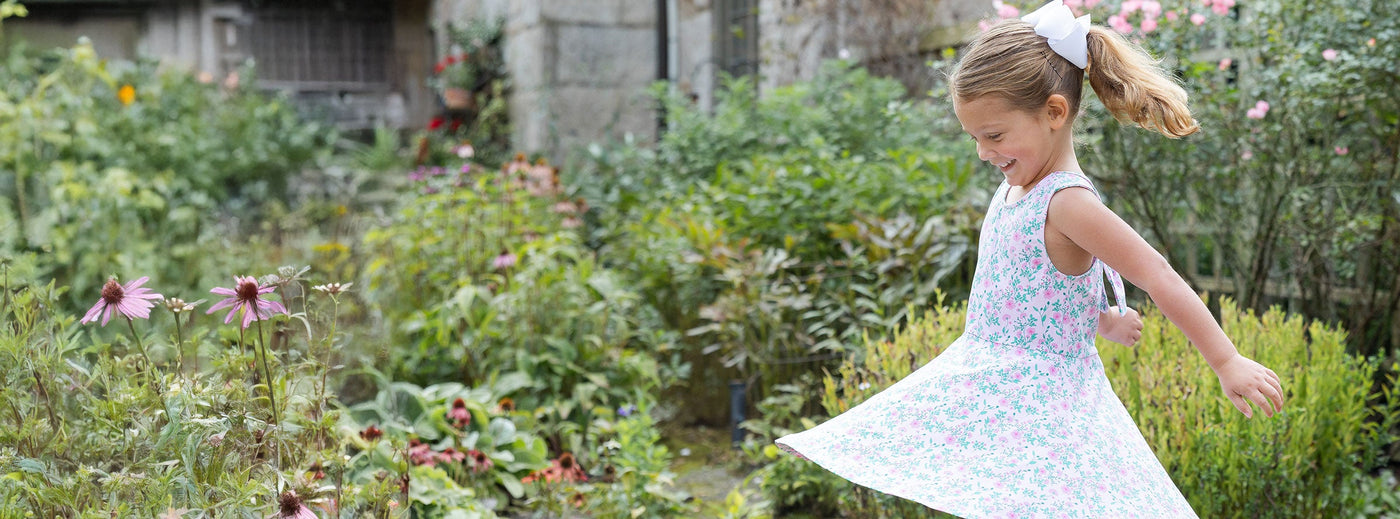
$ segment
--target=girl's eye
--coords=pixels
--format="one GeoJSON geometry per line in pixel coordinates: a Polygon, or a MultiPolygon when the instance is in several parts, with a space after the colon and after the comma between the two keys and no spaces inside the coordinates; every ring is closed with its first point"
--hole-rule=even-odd
{"type": "Polygon", "coordinates": [[[1002,134],[998,133],[996,134],[989,134],[987,138],[993,141],[999,141],[1002,134]]]}

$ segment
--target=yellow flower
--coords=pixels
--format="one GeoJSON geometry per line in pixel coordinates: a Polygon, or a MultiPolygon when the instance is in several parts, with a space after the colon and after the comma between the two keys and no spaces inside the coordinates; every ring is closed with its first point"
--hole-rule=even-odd
{"type": "Polygon", "coordinates": [[[136,92],[133,86],[129,84],[125,84],[120,87],[117,93],[117,96],[120,102],[125,106],[129,106],[135,100],[136,92]]]}

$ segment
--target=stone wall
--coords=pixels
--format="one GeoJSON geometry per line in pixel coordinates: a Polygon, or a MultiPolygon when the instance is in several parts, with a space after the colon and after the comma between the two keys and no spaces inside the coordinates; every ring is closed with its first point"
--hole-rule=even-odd
{"type": "Polygon", "coordinates": [[[602,140],[630,135],[643,141],[654,139],[659,125],[657,105],[647,92],[648,87],[660,78],[674,79],[674,87],[707,108],[712,100],[715,70],[712,61],[713,24],[710,14],[710,0],[671,0],[668,42],[660,42],[658,9],[655,0],[436,0],[434,17],[439,49],[445,47],[443,23],[465,23],[473,18],[505,18],[505,56],[512,86],[509,102],[515,146],[525,152],[541,152],[559,161],[579,147],[602,140]],[[665,52],[670,65],[662,71],[658,61],[665,52]]]}
{"type": "Polygon", "coordinates": [[[842,57],[860,64],[876,74],[900,79],[913,93],[923,92],[938,78],[931,75],[926,63],[946,47],[960,45],[973,35],[978,21],[993,13],[990,0],[758,0],[760,16],[759,40],[761,89],[813,79],[824,60],[842,57]]]}

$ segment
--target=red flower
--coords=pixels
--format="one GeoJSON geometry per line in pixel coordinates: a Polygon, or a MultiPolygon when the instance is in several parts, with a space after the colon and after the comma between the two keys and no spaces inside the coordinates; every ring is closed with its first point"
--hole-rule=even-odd
{"type": "Polygon", "coordinates": [[[370,425],[364,430],[360,432],[360,437],[367,441],[375,441],[382,437],[383,431],[378,428],[374,425],[370,425]]]}
{"type": "Polygon", "coordinates": [[[448,447],[439,454],[439,460],[443,462],[463,462],[468,456],[452,447],[448,447]]]}
{"type": "Polygon", "coordinates": [[[521,479],[522,483],[527,483],[540,480],[550,483],[562,481],[567,482],[585,482],[589,479],[586,474],[578,464],[572,454],[566,452],[552,462],[551,466],[533,473],[521,479]]]}
{"type": "Polygon", "coordinates": [[[436,74],[441,74],[445,69],[448,64],[444,62],[440,62],[435,65],[434,70],[436,74]]]}
{"type": "Polygon", "coordinates": [[[471,470],[475,473],[482,473],[490,470],[494,463],[484,452],[474,449],[468,451],[468,458],[470,461],[471,470]]]}
{"type": "Polygon", "coordinates": [[[408,453],[411,462],[416,465],[422,465],[431,467],[437,463],[439,457],[437,452],[433,451],[430,445],[420,442],[417,438],[410,439],[408,453]]]}
{"type": "Polygon", "coordinates": [[[470,423],[471,415],[466,406],[463,398],[456,398],[452,404],[452,408],[447,412],[447,417],[453,420],[456,427],[460,429],[465,427],[470,423]]]}
{"type": "Polygon", "coordinates": [[[430,120],[428,126],[428,130],[435,131],[441,128],[446,121],[441,117],[435,117],[430,120]]]}

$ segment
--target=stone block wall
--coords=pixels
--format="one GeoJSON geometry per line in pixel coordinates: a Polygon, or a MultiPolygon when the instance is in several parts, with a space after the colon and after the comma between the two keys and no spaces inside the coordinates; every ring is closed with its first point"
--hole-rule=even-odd
{"type": "Polygon", "coordinates": [[[713,31],[709,0],[672,0],[668,42],[660,42],[659,25],[668,23],[659,17],[656,0],[435,0],[434,15],[439,48],[444,48],[442,23],[464,23],[476,17],[499,17],[505,20],[505,56],[512,86],[509,100],[514,146],[522,151],[543,153],[559,162],[582,145],[628,135],[643,141],[654,139],[659,125],[657,105],[646,91],[659,78],[673,78],[675,88],[708,108],[712,98],[715,70],[711,59],[713,31]],[[663,52],[671,65],[664,71],[658,65],[663,52]]]}

